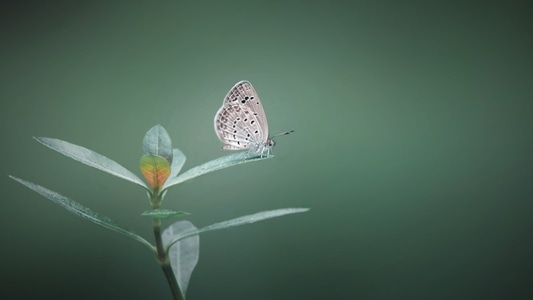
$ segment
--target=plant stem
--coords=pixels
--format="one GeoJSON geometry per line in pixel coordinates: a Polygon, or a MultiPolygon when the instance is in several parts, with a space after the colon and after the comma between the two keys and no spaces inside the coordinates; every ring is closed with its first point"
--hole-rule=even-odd
{"type": "Polygon", "coordinates": [[[161,219],[153,219],[153,227],[156,244],[157,254],[157,259],[164,273],[171,290],[174,300],[184,300],[171,266],[170,261],[168,254],[165,250],[162,239],[161,232],[161,219]]]}

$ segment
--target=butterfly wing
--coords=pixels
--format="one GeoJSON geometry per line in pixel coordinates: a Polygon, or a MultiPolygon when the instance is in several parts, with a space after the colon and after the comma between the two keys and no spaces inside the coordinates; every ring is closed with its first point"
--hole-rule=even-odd
{"type": "Polygon", "coordinates": [[[217,113],[215,117],[215,131],[219,139],[225,144],[223,148],[227,150],[235,150],[248,149],[253,147],[255,140],[251,140],[252,134],[245,128],[243,128],[243,121],[248,114],[244,113],[245,109],[237,104],[232,106],[222,106],[217,113]]]}
{"type": "Polygon", "coordinates": [[[257,122],[251,125],[258,125],[262,134],[260,140],[262,141],[266,141],[268,137],[268,124],[267,120],[262,104],[258,95],[256,91],[252,85],[249,81],[244,80],[235,84],[230,90],[226,96],[224,101],[224,105],[236,104],[247,107],[249,111],[253,112],[253,116],[254,116],[257,122]]]}
{"type": "Polygon", "coordinates": [[[215,131],[219,139],[225,144],[224,149],[231,150],[249,149],[252,148],[258,149],[267,143],[268,137],[268,125],[265,113],[259,98],[251,83],[247,81],[240,81],[229,91],[224,100],[223,106],[217,112],[214,123],[215,127],[215,131]]]}

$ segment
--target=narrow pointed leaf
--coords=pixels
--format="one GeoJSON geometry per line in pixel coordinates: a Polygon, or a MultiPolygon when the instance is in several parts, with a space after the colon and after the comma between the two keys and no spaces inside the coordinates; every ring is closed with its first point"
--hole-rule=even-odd
{"type": "Polygon", "coordinates": [[[178,149],[173,149],[173,157],[171,167],[171,172],[169,178],[165,183],[162,188],[163,190],[167,188],[169,186],[173,185],[173,183],[177,178],[177,174],[178,176],[179,172],[185,163],[186,161],[186,156],[178,149]]]}
{"type": "Polygon", "coordinates": [[[272,155],[265,157],[261,157],[261,154],[249,151],[245,151],[243,152],[239,152],[222,157],[208,162],[201,165],[188,170],[177,177],[172,183],[167,185],[166,188],[205,174],[225,168],[245,163],[263,160],[268,159],[274,157],[272,155]]]}
{"type": "Polygon", "coordinates": [[[168,162],[165,158],[159,156],[151,155],[144,155],[140,161],[140,168],[146,180],[152,189],[152,190],[161,188],[169,176],[171,171],[170,166],[168,162]]]}
{"type": "Polygon", "coordinates": [[[181,211],[176,211],[168,209],[157,209],[153,210],[148,210],[142,213],[141,216],[145,216],[150,217],[156,219],[165,219],[169,218],[182,216],[186,215],[190,215],[190,213],[181,211]]]}
{"type": "MultiPolygon", "coordinates": [[[[169,256],[173,272],[176,278],[184,299],[188,286],[190,278],[199,258],[199,236],[195,235],[181,240],[172,245],[167,251],[169,256]]],[[[164,246],[169,248],[169,242],[179,238],[183,235],[189,232],[196,231],[197,229],[193,224],[188,221],[178,221],[163,231],[162,237],[164,246]]]]}
{"type": "Polygon", "coordinates": [[[139,185],[149,190],[149,187],[138,177],[130,171],[116,162],[102,155],[84,147],[80,146],[58,139],[43,137],[34,137],[37,141],[51,149],[80,162],[87,165],[108,173],[115,176],[129,181],[139,185]]]}
{"type": "Polygon", "coordinates": [[[128,230],[117,224],[109,218],[99,214],[64,196],[41,186],[10,175],[8,176],[14,180],[17,181],[32,190],[38,193],[59,205],[68,211],[80,217],[90,221],[98,225],[116,232],[131,238],[139,242],[151,250],[155,252],[155,248],[147,240],[133,232],[128,230]]]}
{"type": "Polygon", "coordinates": [[[190,233],[185,234],[171,242],[170,245],[182,239],[202,233],[215,230],[225,229],[227,228],[249,224],[264,220],[289,214],[299,213],[308,211],[310,208],[284,208],[286,209],[281,209],[266,211],[244,216],[237,218],[213,224],[202,228],[196,231],[188,232],[190,233]]]}
{"type": "Polygon", "coordinates": [[[166,158],[169,163],[173,162],[172,161],[172,146],[170,137],[167,132],[160,124],[154,126],[149,130],[148,130],[143,139],[143,150],[144,154],[155,155],[166,158]]]}

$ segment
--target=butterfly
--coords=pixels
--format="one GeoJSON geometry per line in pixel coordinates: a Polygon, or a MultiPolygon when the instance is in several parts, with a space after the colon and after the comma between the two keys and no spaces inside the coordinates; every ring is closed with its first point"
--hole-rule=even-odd
{"type": "MultiPolygon", "coordinates": [[[[275,145],[275,141],[269,135],[268,122],[262,105],[259,97],[253,86],[249,81],[244,80],[235,84],[226,95],[222,106],[217,112],[214,119],[214,125],[215,131],[218,137],[224,144],[223,149],[228,150],[247,150],[254,151],[261,154],[262,157],[266,151],[267,157],[270,153],[271,148],[275,145]]],[[[292,130],[278,135],[284,135],[293,132],[292,130]]]]}

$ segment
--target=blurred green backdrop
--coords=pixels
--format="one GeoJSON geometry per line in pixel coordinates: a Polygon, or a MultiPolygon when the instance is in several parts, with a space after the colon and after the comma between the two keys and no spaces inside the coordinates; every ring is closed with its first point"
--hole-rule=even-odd
{"type": "Polygon", "coordinates": [[[172,189],[164,206],[191,212],[190,220],[199,226],[263,210],[287,207],[312,207],[310,212],[201,236],[201,258],[189,285],[188,299],[533,299],[533,218],[533,181],[532,20],[525,1],[264,1],[252,0],[198,1],[14,1],[2,3],[0,76],[2,161],[4,176],[0,181],[4,199],[0,203],[1,237],[1,299],[170,299],[170,293],[154,257],[140,244],[75,217],[44,198],[6,177],[8,173],[53,189],[80,202],[151,239],[150,221],[138,215],[149,206],[143,189],[70,160],[34,142],[32,136],[56,137],[94,149],[138,173],[142,136],[154,124],[161,123],[188,158],[185,169],[226,154],[213,131],[213,117],[230,87],[241,79],[251,80],[260,94],[273,134],[294,128],[295,134],[278,138],[274,159],[219,171],[172,189]]]}

